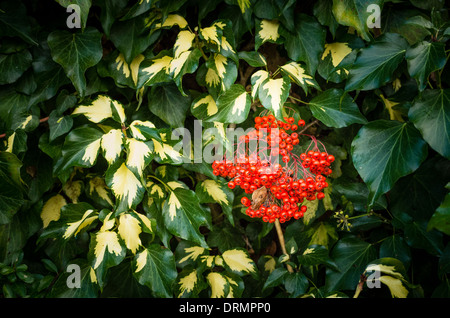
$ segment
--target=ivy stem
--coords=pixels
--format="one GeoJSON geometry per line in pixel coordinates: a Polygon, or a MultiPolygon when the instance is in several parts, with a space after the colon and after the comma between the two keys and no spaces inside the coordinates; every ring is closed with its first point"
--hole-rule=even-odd
{"type": "Polygon", "coordinates": [[[158,181],[162,184],[164,185],[167,190],[172,191],[172,189],[164,182],[155,176],[149,174],[148,177],[150,177],[158,181]]]}
{"type": "Polygon", "coordinates": [[[288,97],[298,102],[302,103],[306,105],[310,105],[309,104],[308,102],[305,102],[298,98],[291,96],[288,97]]]}
{"type": "MultiPolygon", "coordinates": [[[[275,222],[275,226],[276,230],[279,240],[280,244],[283,254],[287,255],[289,258],[289,255],[286,250],[284,236],[281,227],[281,225],[278,219],[276,219],[275,222]]],[[[295,272],[294,271],[292,267],[288,264],[286,264],[287,270],[291,273],[295,272]]]]}

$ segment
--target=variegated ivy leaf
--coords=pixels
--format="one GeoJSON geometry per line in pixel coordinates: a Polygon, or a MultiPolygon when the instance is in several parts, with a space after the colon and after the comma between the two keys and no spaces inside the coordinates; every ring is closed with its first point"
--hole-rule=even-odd
{"type": "Polygon", "coordinates": [[[174,148],[179,141],[168,140],[167,133],[159,133],[160,138],[157,140],[152,138],[155,156],[155,160],[159,163],[163,163],[180,164],[183,162],[183,156],[180,150],[174,148]]]}
{"type": "Polygon", "coordinates": [[[144,60],[140,65],[137,88],[140,88],[144,86],[148,86],[159,83],[168,82],[172,80],[170,73],[170,65],[173,58],[169,54],[171,53],[168,51],[161,51],[157,56],[149,60],[144,60]]]}
{"type": "Polygon", "coordinates": [[[182,241],[177,247],[175,253],[177,261],[177,266],[183,268],[191,264],[191,265],[195,263],[200,260],[201,256],[208,255],[208,249],[204,248],[193,243],[186,241],[182,241]]]}
{"type": "Polygon", "coordinates": [[[250,96],[242,85],[238,84],[233,84],[228,90],[221,94],[217,100],[217,104],[218,112],[212,116],[211,116],[204,120],[210,122],[233,123],[239,124],[243,122],[247,118],[250,108],[251,104],[251,100],[250,96]]]}
{"type": "Polygon", "coordinates": [[[104,134],[101,139],[101,147],[103,151],[103,154],[108,163],[111,164],[120,157],[122,151],[123,145],[123,132],[119,129],[111,129],[108,133],[104,134]]]}
{"type": "Polygon", "coordinates": [[[248,9],[251,7],[251,1],[249,0],[237,0],[237,2],[240,8],[242,14],[244,14],[247,10],[248,9]]]}
{"type": "Polygon", "coordinates": [[[263,70],[258,70],[258,71],[254,73],[251,77],[252,90],[251,94],[254,101],[258,96],[259,88],[262,83],[266,80],[269,79],[269,74],[267,71],[263,70]]]}
{"type": "Polygon", "coordinates": [[[137,87],[138,81],[139,69],[141,62],[145,59],[144,55],[140,54],[133,59],[131,63],[127,63],[123,54],[118,51],[115,51],[107,56],[102,62],[100,62],[97,69],[100,76],[105,77],[110,77],[114,79],[116,85],[120,86],[124,85],[134,89],[137,87]]]}
{"type": "Polygon", "coordinates": [[[275,79],[268,78],[262,82],[259,86],[258,92],[258,96],[262,105],[267,109],[271,111],[277,119],[283,120],[283,115],[282,108],[288,97],[291,85],[289,77],[283,75],[283,77],[275,79]]]}
{"type": "Polygon", "coordinates": [[[188,25],[187,20],[186,22],[185,18],[180,15],[176,14],[169,14],[162,24],[161,23],[155,24],[155,28],[170,28],[176,25],[181,29],[185,29],[188,25]]]}
{"type": "Polygon", "coordinates": [[[82,192],[84,184],[81,180],[72,181],[74,180],[70,180],[64,184],[62,189],[67,197],[73,202],[71,203],[77,203],[78,199],[82,192]]]}
{"type": "Polygon", "coordinates": [[[79,232],[83,229],[87,227],[94,221],[98,218],[98,214],[93,211],[95,210],[89,209],[83,215],[80,220],[73,222],[71,222],[67,223],[68,226],[63,236],[64,239],[68,239],[73,236],[75,236],[76,237],[79,232]]]}
{"type": "Polygon", "coordinates": [[[203,280],[199,274],[197,269],[187,269],[178,274],[176,285],[176,296],[179,298],[189,298],[194,296],[198,296],[198,294],[203,288],[203,280]]]}
{"type": "Polygon", "coordinates": [[[177,57],[171,60],[169,70],[170,75],[176,83],[178,88],[183,95],[183,96],[187,96],[183,89],[182,84],[182,79],[183,75],[193,73],[197,70],[199,64],[199,60],[202,55],[201,51],[196,48],[191,51],[187,51],[183,52],[177,57]]]}
{"type": "Polygon", "coordinates": [[[207,216],[205,210],[201,207],[197,196],[193,191],[182,188],[176,188],[175,190],[171,191],[166,200],[164,201],[162,211],[165,225],[169,232],[184,239],[189,240],[198,244],[203,247],[207,248],[207,245],[203,235],[199,232],[199,227],[207,223],[207,216]]]}
{"type": "Polygon", "coordinates": [[[117,101],[113,100],[108,96],[104,95],[100,95],[88,105],[83,105],[79,106],[73,111],[72,115],[81,114],[85,115],[91,122],[98,123],[106,119],[111,118],[119,122],[124,123],[126,119],[124,109],[121,103],[117,101]]]}
{"type": "Polygon", "coordinates": [[[109,231],[101,231],[91,234],[91,238],[88,256],[96,275],[99,284],[102,288],[104,281],[108,268],[118,265],[122,262],[126,255],[126,248],[116,232],[107,230],[109,231]]]}
{"type": "Polygon", "coordinates": [[[223,298],[227,297],[230,291],[230,285],[227,279],[224,274],[217,272],[210,272],[206,277],[207,281],[211,288],[211,293],[210,297],[213,298],[223,298]]]}
{"type": "Polygon", "coordinates": [[[140,284],[148,286],[152,290],[156,297],[172,297],[172,287],[177,277],[177,272],[173,254],[170,249],[164,248],[157,244],[151,244],[150,246],[135,256],[136,269],[134,275],[140,284]]]}
{"type": "Polygon", "coordinates": [[[140,239],[139,235],[142,231],[139,220],[128,213],[122,213],[119,218],[118,233],[125,243],[126,247],[135,255],[137,250],[142,243],[140,239]]]}
{"type": "Polygon", "coordinates": [[[232,213],[234,194],[228,187],[225,183],[220,180],[215,180],[207,179],[197,184],[195,192],[198,196],[201,203],[218,203],[222,208],[223,212],[227,215],[228,219],[232,225],[234,225],[234,221],[232,213]]]}
{"type": "Polygon", "coordinates": [[[126,144],[128,152],[127,157],[126,164],[129,169],[136,172],[138,175],[142,175],[144,168],[150,163],[153,158],[153,144],[150,142],[145,142],[137,140],[133,138],[127,138],[126,144]]]}
{"type": "Polygon", "coordinates": [[[145,189],[140,180],[141,176],[137,175],[131,170],[127,166],[123,160],[117,160],[114,164],[110,166],[106,172],[105,180],[107,185],[110,187],[116,199],[116,212],[118,213],[135,208],[142,200],[145,192],[145,189]]]}
{"type": "Polygon", "coordinates": [[[135,120],[129,125],[129,128],[131,132],[133,137],[138,140],[145,141],[151,138],[152,137],[159,139],[160,137],[158,131],[153,123],[149,121],[145,121],[135,120]]]}
{"type": "MultiPolygon", "coordinates": [[[[322,55],[322,60],[323,60],[329,55],[331,55],[331,59],[332,65],[336,68],[338,67],[340,63],[344,60],[344,58],[352,52],[352,50],[348,45],[348,43],[334,42],[335,43],[331,43],[325,44],[325,49],[322,55]]],[[[341,70],[339,69],[335,71],[339,74],[341,74],[341,70]]],[[[344,71],[347,75],[349,73],[348,72],[345,68],[344,71]]]]}
{"type": "Polygon", "coordinates": [[[238,53],[239,59],[244,59],[250,66],[255,67],[262,67],[267,66],[267,62],[265,58],[261,53],[254,51],[243,51],[238,53]]]}
{"type": "Polygon", "coordinates": [[[256,51],[263,44],[268,41],[272,43],[279,43],[281,39],[280,33],[279,31],[280,27],[280,23],[276,20],[268,20],[264,19],[256,23],[255,49],[256,51]]]}
{"type": "Polygon", "coordinates": [[[320,88],[318,84],[313,77],[307,74],[306,73],[304,68],[299,64],[295,62],[290,62],[280,67],[282,68],[280,69],[289,76],[289,78],[302,88],[305,92],[307,95],[308,91],[308,86],[312,86],[316,88],[320,88]]]}
{"type": "Polygon", "coordinates": [[[192,102],[191,107],[191,111],[194,116],[199,119],[203,119],[207,117],[209,117],[217,113],[218,112],[218,108],[217,107],[216,102],[213,97],[209,94],[208,93],[204,93],[199,96],[192,102]]]}
{"type": "Polygon", "coordinates": [[[214,53],[203,66],[203,68],[201,67],[197,75],[197,79],[201,85],[205,85],[208,89],[209,93],[215,97],[217,97],[223,91],[227,90],[233,85],[236,80],[237,76],[237,68],[236,64],[233,60],[229,59],[222,54],[214,53]]]}
{"type": "Polygon", "coordinates": [[[389,289],[393,298],[405,298],[409,295],[409,290],[405,287],[409,285],[407,278],[406,271],[402,262],[397,259],[386,257],[388,258],[383,258],[373,261],[366,267],[365,272],[369,272],[369,274],[375,271],[381,275],[378,277],[379,281],[386,285],[389,289]]]}
{"type": "Polygon", "coordinates": [[[256,266],[253,260],[251,259],[246,250],[238,248],[234,249],[225,251],[222,255],[225,267],[232,271],[234,273],[241,275],[252,274],[252,275],[256,274],[256,266]]]}
{"type": "Polygon", "coordinates": [[[183,30],[178,33],[177,38],[174,45],[174,58],[178,58],[181,54],[182,53],[187,51],[191,49],[192,45],[193,42],[195,38],[195,34],[189,30],[183,30]]]}
{"type": "Polygon", "coordinates": [[[98,176],[96,176],[88,180],[86,188],[86,195],[96,202],[106,207],[112,207],[114,204],[110,196],[110,191],[105,182],[104,179],[98,176]]]}
{"type": "Polygon", "coordinates": [[[61,211],[61,208],[67,204],[66,200],[65,199],[62,195],[58,194],[57,194],[48,199],[42,208],[40,216],[43,222],[43,228],[45,228],[49,225],[51,221],[55,221],[59,220],[61,211]]]}
{"type": "Polygon", "coordinates": [[[67,169],[74,166],[85,167],[90,167],[95,164],[101,144],[103,134],[100,130],[87,126],[81,126],[71,131],[66,137],[62,150],[62,155],[54,167],[54,172],[58,174],[68,170],[67,169]]]}
{"type": "Polygon", "coordinates": [[[149,196],[155,199],[160,200],[161,200],[166,197],[166,194],[164,186],[162,184],[158,184],[152,181],[153,180],[148,180],[146,186],[147,186],[147,190],[149,194],[149,196]]]}

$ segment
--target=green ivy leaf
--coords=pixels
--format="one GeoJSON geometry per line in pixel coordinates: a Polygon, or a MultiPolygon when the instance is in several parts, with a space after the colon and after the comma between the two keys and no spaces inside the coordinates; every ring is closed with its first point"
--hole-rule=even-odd
{"type": "Polygon", "coordinates": [[[183,127],[187,112],[190,108],[191,100],[190,96],[183,96],[179,91],[175,85],[163,85],[165,86],[152,87],[152,88],[148,95],[148,106],[151,112],[160,118],[169,125],[174,128],[183,127]]]}
{"type": "Polygon", "coordinates": [[[152,290],[156,297],[172,297],[172,286],[177,276],[177,271],[175,266],[175,262],[173,254],[170,250],[157,244],[152,244],[145,249],[137,254],[135,257],[136,268],[134,272],[134,275],[140,284],[147,286],[152,290]]]}
{"type": "Polygon", "coordinates": [[[326,270],[326,279],[325,288],[327,291],[342,290],[354,290],[367,264],[376,258],[376,249],[370,244],[354,237],[350,236],[339,240],[333,248],[330,257],[334,260],[339,271],[329,268],[326,270]]]}
{"type": "Polygon", "coordinates": [[[326,91],[315,97],[309,102],[309,106],[312,112],[313,116],[321,121],[326,125],[330,127],[341,128],[356,123],[364,124],[368,122],[360,112],[356,103],[354,103],[352,98],[342,90],[334,88],[326,91]]]}
{"type": "MultiPolygon", "coordinates": [[[[444,233],[450,236],[450,193],[447,193],[443,201],[432,216],[427,226],[427,230],[431,230],[431,229],[435,228],[444,233]]],[[[445,187],[450,190],[450,183],[445,187]]]]}
{"type": "Polygon", "coordinates": [[[22,184],[20,176],[20,169],[23,163],[14,154],[6,152],[0,152],[0,178],[2,181],[0,184],[0,224],[9,223],[13,216],[24,202],[22,184]]]}
{"type": "Polygon", "coordinates": [[[411,123],[402,123],[395,121],[377,120],[367,124],[361,128],[357,135],[353,140],[351,148],[352,157],[355,167],[362,178],[368,186],[370,191],[368,199],[369,206],[372,206],[376,199],[389,190],[399,178],[415,171],[426,157],[428,151],[425,143],[420,134],[411,123]]]}
{"type": "Polygon", "coordinates": [[[70,79],[82,98],[86,93],[86,86],[85,71],[90,67],[94,66],[101,60],[103,53],[101,42],[102,34],[95,29],[89,27],[84,30],[84,32],[70,33],[69,31],[61,30],[54,31],[48,35],[47,41],[50,48],[53,60],[62,66],[66,74],[70,79]]]}
{"type": "Polygon", "coordinates": [[[16,82],[23,73],[31,66],[32,58],[31,53],[27,50],[23,50],[16,53],[8,54],[0,54],[0,85],[9,84],[16,82]]]}
{"type": "Polygon", "coordinates": [[[349,70],[349,76],[344,90],[349,91],[358,89],[363,90],[370,90],[378,88],[385,84],[391,80],[394,72],[402,61],[409,46],[407,41],[402,37],[395,33],[386,33],[371,44],[367,48],[363,48],[353,64],[349,70]]]}
{"type": "Polygon", "coordinates": [[[408,63],[408,73],[417,80],[419,85],[419,89],[423,91],[427,84],[428,77],[431,72],[438,70],[444,67],[446,62],[445,43],[441,42],[434,42],[422,41],[407,49],[406,55],[406,59],[408,63]]]}
{"type": "Polygon", "coordinates": [[[421,132],[423,137],[432,148],[446,158],[450,159],[450,89],[436,89],[434,90],[425,90],[419,99],[417,98],[410,109],[408,115],[410,119],[414,124],[417,129],[421,132]]]}
{"type": "Polygon", "coordinates": [[[285,35],[286,39],[285,47],[289,58],[295,61],[301,61],[306,63],[306,68],[307,74],[314,75],[317,69],[321,55],[324,49],[326,33],[326,31],[322,26],[315,18],[302,13],[295,20],[295,33],[288,33],[285,35]]]}

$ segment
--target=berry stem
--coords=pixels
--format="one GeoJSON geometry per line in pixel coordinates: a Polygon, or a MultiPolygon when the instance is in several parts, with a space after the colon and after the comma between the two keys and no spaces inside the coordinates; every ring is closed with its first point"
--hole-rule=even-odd
{"type": "MultiPolygon", "coordinates": [[[[281,223],[280,225],[279,219],[276,219],[274,223],[275,223],[275,226],[276,230],[279,240],[280,244],[283,254],[288,255],[289,255],[286,250],[284,236],[281,227],[281,223]]],[[[288,264],[286,264],[287,270],[291,273],[295,272],[294,271],[292,267],[288,264]]]]}

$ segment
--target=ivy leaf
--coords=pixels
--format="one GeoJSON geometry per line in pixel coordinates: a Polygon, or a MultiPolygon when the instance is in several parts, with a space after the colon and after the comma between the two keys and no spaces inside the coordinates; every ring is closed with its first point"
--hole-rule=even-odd
{"type": "Polygon", "coordinates": [[[283,77],[275,79],[268,78],[262,82],[259,86],[258,92],[258,96],[262,104],[265,108],[270,110],[277,119],[283,120],[283,115],[282,108],[288,97],[291,85],[290,80],[288,76],[283,76],[283,77]]]}
{"type": "Polygon", "coordinates": [[[325,44],[326,30],[322,26],[315,18],[305,14],[300,14],[295,20],[295,32],[293,33],[287,32],[285,36],[286,38],[285,47],[289,58],[295,61],[301,61],[306,63],[306,73],[314,76],[317,69],[322,52],[325,44]]]}
{"type": "Polygon", "coordinates": [[[98,123],[109,118],[112,118],[121,123],[124,123],[126,118],[124,109],[122,104],[117,101],[113,100],[108,96],[104,95],[100,95],[90,103],[91,104],[78,106],[72,113],[72,115],[82,114],[88,118],[91,122],[98,123]]]}
{"type": "Polygon", "coordinates": [[[351,97],[342,90],[334,88],[326,91],[315,97],[309,102],[309,106],[312,112],[313,116],[321,121],[326,125],[330,127],[341,128],[356,123],[364,124],[368,122],[360,112],[357,105],[353,101],[351,97]]]}
{"type": "Polygon", "coordinates": [[[267,65],[267,62],[264,56],[260,53],[255,51],[251,51],[247,52],[248,51],[243,51],[238,53],[239,59],[242,59],[246,61],[250,66],[255,67],[263,67],[267,65]]]}
{"type": "Polygon", "coordinates": [[[177,271],[173,254],[170,249],[164,248],[157,244],[152,244],[141,252],[140,252],[135,256],[136,268],[134,275],[140,284],[148,286],[152,290],[156,297],[172,297],[172,286],[177,276],[177,271]]]}
{"type": "Polygon", "coordinates": [[[91,233],[91,238],[88,255],[90,261],[99,285],[104,286],[106,274],[108,269],[121,263],[126,255],[126,248],[116,232],[111,231],[99,231],[95,233],[91,233]]]}
{"type": "Polygon", "coordinates": [[[20,174],[20,169],[23,163],[14,154],[6,152],[0,152],[0,178],[3,182],[0,182],[0,224],[9,223],[13,216],[24,202],[22,184],[20,174]]]}
{"type": "Polygon", "coordinates": [[[334,16],[339,24],[347,26],[354,27],[364,40],[369,41],[371,40],[371,38],[367,24],[369,16],[374,12],[367,9],[371,5],[378,5],[380,8],[380,14],[384,0],[333,0],[333,7],[332,9],[334,16]]]}
{"type": "Polygon", "coordinates": [[[162,211],[164,218],[164,222],[168,230],[173,234],[182,238],[196,243],[203,247],[208,248],[204,236],[199,232],[199,227],[207,222],[207,216],[205,212],[201,207],[197,196],[193,191],[182,188],[177,188],[170,192],[170,193],[165,201],[164,200],[162,211]]]}
{"type": "Polygon", "coordinates": [[[232,225],[234,225],[234,221],[232,213],[234,194],[228,187],[225,183],[219,180],[216,181],[208,179],[201,182],[197,184],[195,192],[198,196],[201,203],[217,203],[221,206],[223,211],[232,225]]]}
{"type": "Polygon", "coordinates": [[[313,77],[307,74],[302,66],[295,62],[291,62],[281,66],[281,68],[282,72],[286,73],[290,78],[293,81],[298,85],[304,90],[306,95],[308,92],[308,86],[312,86],[318,89],[320,89],[319,85],[318,84],[313,77]]]}
{"type": "MultiPolygon", "coordinates": [[[[444,233],[450,236],[450,193],[447,193],[442,203],[436,210],[429,221],[427,226],[427,230],[431,230],[431,229],[435,228],[444,233]]],[[[445,187],[450,190],[450,183],[445,187]]]]}
{"type": "Polygon", "coordinates": [[[140,176],[138,176],[131,170],[127,166],[123,160],[117,160],[114,164],[110,166],[106,172],[105,179],[106,183],[111,189],[116,198],[116,212],[119,213],[133,209],[142,201],[145,191],[145,189],[140,180],[140,176]]]}
{"type": "Polygon", "coordinates": [[[364,181],[368,186],[370,191],[368,199],[369,207],[372,206],[376,199],[392,188],[394,184],[399,178],[415,171],[427,155],[427,147],[420,134],[411,123],[402,123],[395,121],[377,120],[367,124],[361,128],[357,135],[352,142],[351,150],[353,162],[356,169],[364,181]]]}
{"type": "Polygon", "coordinates": [[[186,269],[181,271],[178,275],[176,285],[176,294],[178,298],[192,298],[195,296],[197,296],[200,291],[205,288],[205,283],[199,274],[199,270],[194,268],[195,269],[186,269]]]}
{"type": "Polygon", "coordinates": [[[0,85],[9,84],[16,82],[23,73],[31,66],[32,60],[32,56],[28,50],[23,50],[18,52],[10,54],[0,54],[0,85]]]}
{"type": "Polygon", "coordinates": [[[190,96],[183,96],[175,85],[163,85],[165,86],[153,87],[148,95],[148,106],[151,112],[160,118],[169,125],[175,128],[180,127],[184,127],[184,122],[191,103],[191,99],[190,96]]]}
{"type": "Polygon", "coordinates": [[[418,81],[420,91],[424,90],[427,84],[427,79],[431,72],[438,70],[444,67],[446,62],[445,43],[441,42],[434,42],[422,41],[407,49],[406,56],[408,64],[408,73],[418,81]]]}
{"type": "Polygon", "coordinates": [[[410,109],[408,115],[410,119],[414,124],[417,129],[421,132],[423,137],[432,148],[446,158],[450,159],[450,89],[436,89],[434,90],[425,90],[420,98],[417,98],[410,109]]]}
{"type": "Polygon", "coordinates": [[[281,38],[279,30],[280,28],[280,23],[275,20],[268,20],[264,19],[256,23],[255,49],[256,51],[263,44],[266,42],[277,43],[281,42],[281,38]]]}
{"type": "Polygon", "coordinates": [[[82,98],[86,93],[86,86],[85,71],[90,67],[94,66],[101,60],[103,53],[101,42],[102,34],[95,29],[88,27],[81,33],[70,33],[69,31],[59,30],[50,33],[47,39],[48,44],[50,48],[52,57],[54,61],[62,66],[66,74],[70,79],[82,98]]]}
{"type": "Polygon", "coordinates": [[[385,84],[391,80],[394,72],[399,65],[403,61],[406,52],[409,46],[407,41],[402,37],[395,33],[386,33],[366,48],[363,48],[353,64],[349,70],[349,77],[346,84],[345,90],[349,91],[358,89],[363,90],[370,90],[378,88],[385,84]]]}
{"type": "Polygon", "coordinates": [[[376,258],[376,250],[371,244],[350,236],[339,240],[333,248],[330,255],[336,264],[337,271],[331,268],[327,268],[325,288],[327,291],[344,290],[354,290],[367,264],[376,258]]]}
{"type": "Polygon", "coordinates": [[[49,141],[51,142],[58,137],[65,134],[71,130],[73,123],[73,118],[67,115],[65,116],[58,116],[58,112],[56,110],[51,112],[49,118],[48,122],[50,131],[49,137],[49,141]]]}
{"type": "Polygon", "coordinates": [[[246,119],[248,115],[250,110],[251,100],[250,95],[246,92],[244,87],[239,84],[233,84],[230,88],[219,96],[216,102],[218,112],[204,120],[210,122],[233,123],[242,123],[246,119]]]}
{"type": "Polygon", "coordinates": [[[222,257],[225,267],[235,273],[241,276],[242,275],[250,274],[255,275],[256,273],[256,265],[249,255],[247,251],[241,248],[236,248],[234,249],[228,250],[222,253],[222,257]]]}
{"type": "Polygon", "coordinates": [[[71,167],[75,166],[82,167],[91,167],[95,164],[101,144],[101,140],[103,133],[98,129],[86,126],[81,126],[71,131],[66,137],[62,150],[62,156],[57,162],[54,167],[54,173],[59,174],[71,167]]]}

